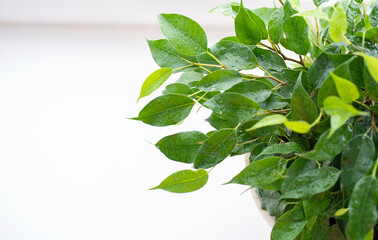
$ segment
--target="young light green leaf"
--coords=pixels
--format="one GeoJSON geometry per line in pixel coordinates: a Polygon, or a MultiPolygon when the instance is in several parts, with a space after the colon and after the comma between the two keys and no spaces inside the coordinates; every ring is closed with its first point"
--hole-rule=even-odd
{"type": "Polygon", "coordinates": [[[301,145],[295,142],[288,142],[286,143],[281,144],[275,143],[277,144],[272,144],[265,148],[259,155],[260,156],[270,154],[287,154],[296,152],[296,153],[300,152],[299,153],[303,151],[301,145]]]}
{"type": "Polygon", "coordinates": [[[323,105],[326,113],[331,116],[331,130],[329,134],[329,137],[339,128],[346,123],[347,120],[351,117],[361,115],[369,115],[365,112],[363,112],[356,109],[351,105],[347,104],[339,98],[334,96],[330,96],[325,99],[323,105]]]}
{"type": "Polygon", "coordinates": [[[192,192],[197,190],[201,188],[207,183],[208,179],[208,172],[202,169],[200,169],[195,171],[191,170],[184,170],[173,173],[164,180],[156,187],[149,189],[151,190],[158,189],[162,189],[174,193],[183,193],[192,192]]]}
{"type": "Polygon", "coordinates": [[[170,43],[180,52],[184,54],[192,56],[200,54],[207,51],[207,38],[205,32],[200,25],[191,19],[185,16],[177,14],[159,14],[158,17],[161,29],[163,33],[170,43]]]}
{"type": "Polygon", "coordinates": [[[378,63],[378,58],[376,57],[370,56],[363,53],[358,53],[364,58],[365,64],[366,66],[369,71],[369,72],[376,82],[378,83],[378,67],[377,69],[378,63]]]}
{"type": "Polygon", "coordinates": [[[334,216],[339,217],[345,215],[348,211],[350,209],[346,208],[342,208],[338,210],[337,210],[334,215],[334,216]]]}
{"type": "Polygon", "coordinates": [[[207,139],[206,135],[200,132],[196,131],[191,131],[187,132],[183,132],[167,136],[161,139],[156,143],[156,147],[167,157],[172,160],[187,163],[193,163],[198,150],[203,142],[207,139]]]}
{"type": "Polygon", "coordinates": [[[363,135],[357,135],[350,140],[346,146],[343,152],[341,160],[341,168],[342,172],[340,178],[340,182],[343,192],[346,196],[350,196],[358,180],[363,177],[374,163],[375,157],[375,147],[373,142],[369,136],[363,135]]]}
{"type": "Polygon", "coordinates": [[[358,181],[354,189],[349,202],[349,220],[346,227],[346,232],[347,236],[351,239],[358,240],[364,240],[365,237],[374,227],[377,222],[378,215],[377,211],[376,200],[378,186],[378,182],[376,177],[370,176],[365,176],[358,181]]]}
{"type": "Polygon", "coordinates": [[[298,133],[303,134],[304,134],[309,132],[311,128],[311,125],[308,123],[304,121],[288,121],[284,122],[284,125],[291,130],[298,133]]]}
{"type": "Polygon", "coordinates": [[[141,90],[138,100],[151,94],[152,93],[162,85],[171,75],[173,70],[170,68],[162,68],[158,70],[149,75],[143,84],[141,90]]]}
{"type": "Polygon", "coordinates": [[[272,90],[270,86],[265,83],[261,81],[255,80],[247,80],[249,81],[244,81],[240,83],[236,84],[224,92],[230,92],[239,93],[245,96],[258,103],[264,102],[272,94],[272,90]]]}
{"type": "Polygon", "coordinates": [[[281,7],[276,10],[273,13],[270,18],[268,25],[268,29],[269,35],[272,41],[276,44],[280,43],[281,40],[283,36],[283,28],[282,23],[284,16],[283,8],[281,7]]]}
{"type": "Polygon", "coordinates": [[[221,5],[216,7],[209,11],[209,13],[214,12],[218,12],[226,16],[236,17],[236,16],[238,12],[239,11],[235,11],[235,9],[239,9],[239,4],[235,2],[229,2],[225,4],[223,4],[221,5]]]}
{"type": "Polygon", "coordinates": [[[313,3],[318,7],[323,3],[330,1],[328,0],[313,0],[313,3]]]}
{"type": "Polygon", "coordinates": [[[320,19],[324,19],[325,20],[330,21],[327,14],[321,11],[317,10],[308,10],[306,11],[300,12],[293,15],[291,17],[299,16],[312,17],[320,19]]]}
{"type": "Polygon", "coordinates": [[[230,41],[220,41],[210,48],[210,52],[221,62],[227,67],[231,69],[238,70],[249,70],[255,68],[258,64],[256,57],[252,51],[246,46],[242,44],[236,42],[230,41]]]}
{"type": "Polygon", "coordinates": [[[338,93],[341,99],[347,103],[350,103],[356,100],[360,97],[357,86],[350,81],[345,79],[338,76],[333,73],[331,73],[331,75],[333,79],[338,93]]]}
{"type": "Polygon", "coordinates": [[[243,5],[243,3],[241,0],[239,11],[235,19],[235,29],[236,35],[242,43],[249,45],[254,45],[258,44],[261,40],[262,38],[259,27],[256,22],[251,19],[250,16],[246,10],[243,5]]]}
{"type": "Polygon", "coordinates": [[[241,75],[237,71],[228,69],[219,69],[207,75],[200,80],[195,87],[200,90],[204,91],[223,90],[227,89],[236,84],[243,81],[243,79],[241,75]]]}
{"type": "Polygon", "coordinates": [[[305,226],[306,225],[306,221],[304,215],[302,205],[303,204],[299,203],[293,209],[288,211],[281,216],[277,219],[271,233],[271,240],[294,240],[298,236],[305,226]]]}
{"type": "Polygon", "coordinates": [[[152,56],[156,63],[162,68],[170,68],[175,69],[184,68],[180,71],[190,71],[196,68],[195,66],[191,67],[183,68],[183,67],[192,65],[189,62],[197,62],[196,57],[184,55],[178,51],[169,43],[167,39],[160,39],[158,40],[147,40],[152,56]]]}
{"type": "Polygon", "coordinates": [[[261,209],[268,211],[269,215],[272,216],[279,217],[283,213],[286,206],[286,201],[281,199],[281,194],[276,191],[272,191],[261,189],[256,189],[256,192],[261,202],[261,209]]]}
{"type": "Polygon", "coordinates": [[[286,165],[287,161],[280,157],[270,157],[251,162],[250,164],[231,180],[229,183],[234,183],[253,186],[251,187],[263,188],[264,185],[274,182],[282,177],[279,175],[283,175],[286,169],[286,165]]]}
{"type": "Polygon", "coordinates": [[[330,131],[330,129],[325,132],[321,135],[314,148],[314,150],[301,154],[296,154],[304,158],[313,160],[318,161],[333,160],[335,156],[341,153],[344,149],[351,138],[353,133],[351,126],[347,124],[338,129],[332,136],[328,138],[330,131]]]}
{"type": "Polygon", "coordinates": [[[284,7],[283,6],[284,12],[283,30],[286,36],[287,43],[294,52],[298,54],[303,55],[307,54],[311,47],[311,44],[308,37],[309,29],[307,24],[303,17],[299,16],[292,17],[296,12],[291,6],[290,2],[286,0],[284,7]]]}
{"type": "Polygon", "coordinates": [[[237,142],[236,129],[222,129],[215,132],[206,139],[199,149],[196,156],[194,163],[194,168],[204,168],[204,169],[212,167],[218,164],[230,155],[235,146],[237,142]]]}
{"type": "Polygon", "coordinates": [[[256,129],[268,126],[276,125],[281,124],[287,121],[287,119],[284,115],[278,114],[274,114],[263,118],[260,120],[250,128],[247,130],[245,131],[252,131],[256,129]]]}
{"type": "Polygon", "coordinates": [[[340,42],[344,40],[344,34],[346,33],[347,29],[347,19],[345,11],[341,6],[337,6],[334,11],[330,20],[329,31],[329,33],[333,41],[338,42],[340,42]]]}
{"type": "Polygon", "coordinates": [[[222,117],[223,119],[227,120],[231,120],[239,122],[246,122],[252,120],[257,113],[260,106],[255,102],[241,94],[235,93],[227,93],[229,92],[217,95],[204,103],[204,106],[211,109],[215,113],[222,117]]]}
{"type": "Polygon", "coordinates": [[[182,95],[174,94],[166,94],[158,97],[149,102],[140,112],[138,117],[131,119],[142,121],[153,126],[164,126],[173,125],[178,123],[185,119],[189,114],[195,102],[188,97],[182,95]]]}
{"type": "Polygon", "coordinates": [[[292,119],[295,120],[301,120],[310,123],[314,122],[317,119],[318,115],[317,107],[309,96],[307,92],[303,87],[301,83],[301,80],[302,72],[299,76],[294,88],[291,100],[291,111],[292,119]]]}
{"type": "Polygon", "coordinates": [[[319,193],[329,190],[336,183],[338,179],[341,171],[336,168],[330,167],[323,167],[317,169],[306,172],[297,176],[288,184],[286,188],[282,189],[282,198],[296,198],[294,199],[303,198],[307,198],[319,193]]]}

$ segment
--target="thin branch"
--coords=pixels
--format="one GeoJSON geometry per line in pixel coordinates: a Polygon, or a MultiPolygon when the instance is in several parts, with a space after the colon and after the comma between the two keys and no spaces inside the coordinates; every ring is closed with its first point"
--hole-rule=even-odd
{"type": "Polygon", "coordinates": [[[258,76],[249,74],[239,73],[243,76],[250,77],[257,79],[261,79],[268,78],[276,81],[282,85],[287,85],[287,83],[280,80],[270,75],[271,76],[258,76]]]}
{"type": "Polygon", "coordinates": [[[263,43],[259,43],[263,46],[269,49],[274,51],[280,55],[281,55],[284,60],[286,60],[298,63],[299,64],[300,64],[305,67],[305,65],[303,61],[299,61],[295,59],[290,58],[285,55],[280,51],[277,49],[271,47],[263,43]]]}

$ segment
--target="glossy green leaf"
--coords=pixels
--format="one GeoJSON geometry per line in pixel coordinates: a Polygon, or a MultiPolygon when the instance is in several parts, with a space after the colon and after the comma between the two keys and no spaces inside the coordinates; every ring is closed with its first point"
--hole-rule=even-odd
{"type": "Polygon", "coordinates": [[[328,192],[324,192],[315,195],[309,198],[303,200],[303,204],[305,215],[307,220],[309,220],[317,216],[323,212],[329,205],[331,201],[331,194],[328,192]]]}
{"type": "Polygon", "coordinates": [[[273,71],[271,70],[277,71],[280,69],[286,69],[287,67],[285,62],[283,58],[278,54],[277,53],[270,50],[269,50],[256,47],[252,50],[255,55],[257,59],[259,65],[263,68],[268,71],[273,71]]]}
{"type": "Polygon", "coordinates": [[[273,13],[277,8],[273,8],[261,7],[263,8],[252,9],[251,11],[258,16],[264,21],[265,25],[268,25],[269,20],[271,17],[271,16],[273,13]]]}
{"type": "Polygon", "coordinates": [[[311,170],[295,177],[287,186],[287,187],[282,189],[282,198],[307,198],[319,193],[326,191],[333,187],[336,182],[339,178],[340,172],[337,168],[329,167],[322,167],[317,169],[311,170]]]}
{"type": "Polygon", "coordinates": [[[173,173],[164,180],[157,186],[149,190],[162,189],[170,192],[177,193],[185,193],[195,191],[203,187],[207,183],[208,179],[208,172],[202,169],[200,169],[195,171],[191,170],[184,170],[173,173]]]}
{"type": "Polygon", "coordinates": [[[377,42],[378,38],[378,27],[373,27],[366,31],[365,35],[365,39],[370,41],[373,42],[377,42]]]}
{"type": "Polygon", "coordinates": [[[334,81],[338,94],[342,100],[346,102],[346,103],[350,103],[356,100],[360,97],[360,95],[358,91],[357,86],[351,82],[332,73],[331,74],[331,75],[334,81]]]}
{"type": "Polygon", "coordinates": [[[259,27],[256,22],[252,20],[250,16],[246,10],[243,5],[243,3],[241,0],[240,8],[238,13],[235,19],[235,29],[236,35],[242,43],[249,45],[255,45],[260,42],[262,38],[259,27]]]}
{"type": "Polygon", "coordinates": [[[235,146],[237,142],[236,129],[222,129],[215,132],[206,139],[199,149],[195,158],[194,165],[195,168],[209,168],[214,166],[218,164],[230,155],[235,146]]]}
{"type": "Polygon", "coordinates": [[[243,79],[241,75],[236,71],[227,69],[221,69],[216,71],[215,71],[207,75],[199,81],[195,87],[203,91],[225,90],[238,83],[243,81],[243,79]]]}
{"type": "Polygon", "coordinates": [[[283,8],[281,7],[276,10],[273,13],[270,18],[268,25],[268,29],[269,35],[272,41],[277,44],[280,43],[281,40],[283,36],[283,28],[282,23],[284,16],[283,8]]]}
{"type": "Polygon", "coordinates": [[[339,128],[346,123],[347,120],[351,117],[361,115],[367,115],[367,113],[365,112],[360,111],[356,109],[351,105],[345,103],[339,98],[334,96],[330,96],[325,99],[323,105],[326,113],[331,116],[331,130],[329,134],[330,137],[338,128],[339,128]]]}
{"type": "Polygon", "coordinates": [[[161,29],[163,33],[170,43],[180,52],[187,55],[198,55],[202,53],[207,51],[207,38],[205,33],[201,26],[197,23],[191,19],[185,16],[177,14],[159,14],[158,17],[161,29]]]}
{"type": "Polygon", "coordinates": [[[259,155],[276,154],[287,154],[297,152],[295,153],[302,152],[303,150],[301,146],[301,145],[295,142],[289,142],[281,144],[275,143],[277,144],[272,144],[265,148],[259,155]]]}
{"type": "Polygon", "coordinates": [[[155,91],[157,89],[170,77],[172,73],[172,69],[170,68],[162,68],[150,74],[144,82],[142,86],[140,94],[138,100],[149,95],[155,91]]]}
{"type": "Polygon", "coordinates": [[[260,143],[256,144],[256,145],[252,150],[250,153],[250,155],[249,159],[251,162],[256,160],[256,157],[270,144],[266,142],[264,142],[260,143]]]}
{"type": "Polygon", "coordinates": [[[330,131],[329,129],[321,135],[316,144],[314,150],[301,154],[297,154],[304,158],[313,160],[318,161],[333,160],[335,156],[341,153],[344,149],[351,138],[353,134],[353,131],[350,125],[346,124],[337,130],[332,136],[328,138],[330,131]]]}
{"type": "Polygon", "coordinates": [[[202,79],[203,78],[203,74],[200,73],[195,71],[190,71],[192,72],[186,72],[182,73],[180,77],[176,82],[179,83],[188,84],[186,85],[192,86],[193,82],[196,82],[202,79]]]}
{"type": "Polygon", "coordinates": [[[308,123],[304,121],[288,121],[284,122],[284,125],[291,130],[298,133],[303,134],[304,134],[309,132],[311,128],[311,125],[308,123]]]}
{"type": "Polygon", "coordinates": [[[321,11],[317,10],[305,10],[307,11],[300,12],[293,15],[291,16],[293,17],[297,16],[312,17],[320,19],[323,19],[329,21],[328,15],[325,13],[321,11]]]}
{"type": "Polygon", "coordinates": [[[265,117],[260,120],[250,128],[247,130],[245,131],[252,131],[256,129],[268,126],[276,125],[281,124],[287,121],[287,119],[284,115],[278,114],[274,114],[265,117]]]}
{"type": "Polygon", "coordinates": [[[313,0],[314,4],[318,7],[323,3],[330,1],[328,0],[313,0]]]}
{"type": "MultiPolygon", "coordinates": [[[[175,69],[180,68],[191,65],[189,62],[197,62],[196,58],[192,56],[188,56],[183,54],[178,51],[169,43],[167,39],[161,39],[157,40],[147,40],[152,56],[155,62],[162,68],[170,68],[175,69]]],[[[182,71],[189,71],[196,67],[189,67],[181,70],[182,71]]]]}
{"type": "Polygon", "coordinates": [[[282,185],[282,189],[286,189],[287,187],[295,177],[309,171],[317,168],[317,165],[315,161],[313,161],[306,159],[302,158],[298,158],[291,164],[287,171],[284,179],[282,185]]]}
{"type": "Polygon", "coordinates": [[[304,89],[302,85],[299,76],[299,79],[295,85],[292,96],[291,101],[291,115],[293,120],[301,120],[310,123],[314,122],[317,119],[318,115],[317,107],[309,96],[305,89],[304,89]]]}
{"type": "Polygon", "coordinates": [[[236,17],[236,16],[238,12],[239,7],[239,3],[233,2],[229,2],[225,4],[223,4],[221,5],[216,7],[209,11],[210,13],[213,12],[218,12],[226,16],[236,17]],[[234,10],[238,9],[237,10],[237,11],[234,10]]]}
{"type": "Polygon", "coordinates": [[[341,42],[344,38],[344,34],[346,33],[347,29],[347,19],[345,11],[341,6],[337,6],[334,11],[330,20],[329,31],[329,33],[333,41],[337,42],[341,42]]]}
{"type": "Polygon", "coordinates": [[[257,103],[241,94],[235,93],[222,93],[205,102],[203,106],[210,108],[213,112],[217,114],[226,120],[231,120],[239,122],[246,122],[252,120],[257,113],[259,106],[257,103]]]}
{"type": "Polygon", "coordinates": [[[301,240],[326,240],[328,236],[330,228],[329,220],[328,217],[324,216],[317,216],[319,217],[314,217],[313,220],[312,220],[314,224],[309,225],[309,221],[303,231],[302,235],[301,236],[301,240]]]}
{"type": "Polygon", "coordinates": [[[335,82],[332,77],[328,77],[323,83],[319,90],[318,94],[317,95],[317,103],[320,109],[321,108],[323,107],[323,103],[326,98],[330,96],[338,96],[338,92],[336,87],[335,82]]]}
{"type": "Polygon", "coordinates": [[[369,97],[375,101],[378,101],[378,84],[372,76],[369,71],[366,65],[365,66],[363,72],[364,86],[365,84],[364,88],[367,92],[369,97]]]}
{"type": "Polygon", "coordinates": [[[240,83],[236,84],[224,92],[237,93],[239,93],[245,96],[258,103],[260,103],[264,101],[269,98],[272,93],[272,90],[270,86],[265,83],[261,81],[253,80],[247,80],[249,81],[244,81],[240,83]]]}
{"type": "Polygon", "coordinates": [[[374,163],[375,157],[375,147],[373,142],[369,136],[363,135],[357,135],[350,140],[343,151],[341,163],[341,168],[342,172],[340,178],[340,183],[345,195],[350,196],[358,180],[364,176],[374,163]]]}
{"type": "Polygon", "coordinates": [[[153,126],[164,126],[173,125],[178,123],[185,119],[189,114],[191,110],[195,103],[193,100],[185,96],[176,94],[166,94],[158,97],[149,102],[140,112],[138,117],[131,119],[138,120],[143,121],[143,122],[153,126]]]}
{"type": "Polygon", "coordinates": [[[260,33],[262,39],[267,39],[268,35],[268,34],[264,20],[260,17],[253,11],[249,10],[251,9],[246,9],[246,11],[248,14],[250,19],[254,22],[255,22],[259,29],[260,33]]]}
{"type": "Polygon", "coordinates": [[[276,191],[272,191],[261,189],[256,189],[256,192],[261,202],[261,209],[268,211],[269,215],[272,216],[279,217],[283,213],[286,206],[286,201],[281,199],[281,194],[276,191]]]}
{"type": "Polygon", "coordinates": [[[293,240],[298,236],[305,226],[306,225],[306,221],[304,217],[303,209],[302,208],[302,204],[297,204],[292,210],[288,211],[281,216],[277,219],[271,233],[271,240],[293,240]]]}
{"type": "Polygon", "coordinates": [[[234,128],[240,123],[232,120],[227,120],[218,115],[214,113],[213,113],[206,119],[205,119],[210,125],[216,129],[221,130],[219,129],[226,128],[234,128]]]}
{"type": "Polygon", "coordinates": [[[286,2],[283,8],[284,9],[284,13],[283,30],[285,34],[287,42],[290,47],[294,52],[298,54],[303,55],[307,54],[310,49],[311,45],[308,37],[309,29],[304,17],[298,16],[293,17],[291,16],[297,13],[292,7],[289,1],[286,2]]]}
{"type": "Polygon", "coordinates": [[[264,184],[268,184],[280,179],[282,177],[279,175],[283,175],[286,169],[286,160],[280,157],[268,157],[263,159],[251,162],[250,164],[231,180],[229,183],[235,183],[239,184],[248,185],[255,187],[262,188],[264,184]]]}
{"type": "Polygon", "coordinates": [[[200,132],[196,131],[191,131],[187,132],[183,132],[167,136],[161,139],[156,143],[156,147],[167,157],[172,160],[187,163],[193,163],[197,152],[203,142],[207,139],[206,135],[200,132]]]}
{"type": "Polygon", "coordinates": [[[255,68],[258,64],[256,57],[252,51],[246,46],[242,44],[236,42],[230,41],[220,41],[210,48],[211,53],[221,62],[226,66],[231,69],[238,70],[247,70],[255,68]]]}
{"type": "Polygon", "coordinates": [[[377,211],[376,200],[377,195],[378,183],[377,178],[372,176],[365,176],[358,181],[354,189],[349,202],[349,214],[348,212],[349,217],[346,229],[346,234],[350,239],[359,240],[364,240],[365,237],[374,226],[377,222],[378,215],[377,211]]]}
{"type": "Polygon", "coordinates": [[[378,68],[377,70],[378,62],[378,58],[376,57],[370,56],[363,53],[360,53],[360,55],[364,58],[365,64],[367,68],[368,69],[370,74],[374,79],[378,84],[378,68]]]}
{"type": "Polygon", "coordinates": [[[193,94],[193,90],[188,86],[184,84],[180,83],[174,83],[166,86],[166,88],[161,92],[164,94],[182,94],[187,96],[193,94]]]}

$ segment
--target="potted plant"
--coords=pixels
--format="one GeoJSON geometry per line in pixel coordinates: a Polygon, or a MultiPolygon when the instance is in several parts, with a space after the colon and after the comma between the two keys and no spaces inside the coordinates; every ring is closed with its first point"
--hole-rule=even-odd
{"type": "Polygon", "coordinates": [[[298,0],[280,0],[280,5],[274,8],[247,9],[242,3],[231,2],[212,9],[229,17],[235,24],[235,36],[227,36],[212,46],[208,47],[206,34],[199,24],[185,16],[177,14],[161,14],[157,17],[166,39],[148,40],[152,56],[161,68],[152,73],[143,83],[139,99],[147,96],[156,90],[174,74],[182,73],[177,81],[166,86],[161,95],[151,100],[134,119],[153,126],[161,127],[178,124],[188,116],[195,104],[211,110],[211,114],[206,120],[213,128],[211,132],[187,131],[167,136],[156,142],[156,147],[170,159],[190,165],[194,168],[173,173],[154,188],[177,193],[196,191],[206,184],[210,170],[230,156],[248,154],[250,163],[232,179],[224,179],[229,183],[243,184],[255,188],[261,201],[261,207],[276,219],[271,235],[272,240],[311,239],[335,239],[370,240],[377,237],[377,205],[378,199],[377,162],[378,136],[377,120],[378,108],[378,50],[376,45],[378,30],[378,6],[372,1],[352,0],[342,0],[332,5],[326,4],[327,0],[313,0],[316,10],[301,11],[298,0]],[[262,74],[255,73],[254,69],[259,69],[262,74]]]}

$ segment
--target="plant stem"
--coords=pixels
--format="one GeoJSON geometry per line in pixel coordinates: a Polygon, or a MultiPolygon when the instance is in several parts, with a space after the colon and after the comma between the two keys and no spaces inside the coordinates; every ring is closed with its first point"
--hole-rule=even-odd
{"type": "Polygon", "coordinates": [[[193,64],[191,65],[189,65],[181,67],[174,69],[173,70],[173,71],[177,71],[185,68],[193,66],[193,64]]]}
{"type": "Polygon", "coordinates": [[[222,68],[229,68],[225,66],[213,55],[213,54],[208,51],[206,51],[207,54],[211,56],[214,60],[222,66],[222,68]]]}
{"type": "Polygon", "coordinates": [[[256,141],[262,138],[263,137],[259,137],[254,139],[238,144],[237,143],[235,147],[237,147],[251,143],[256,141]]]}
{"type": "Polygon", "coordinates": [[[210,73],[213,73],[211,71],[206,68],[202,66],[199,66],[200,68],[210,73]]]}
{"type": "MultiPolygon", "coordinates": [[[[271,75],[270,73],[260,66],[258,65],[257,67],[263,71],[267,74],[268,74],[269,78],[272,78],[270,79],[274,80],[282,85],[286,85],[287,83],[280,80],[271,75]]],[[[267,77],[266,75],[265,77],[267,77]]]]}
{"type": "Polygon", "coordinates": [[[279,0],[279,1],[282,5],[283,7],[284,4],[282,0],[279,0]]]}
{"type": "Polygon", "coordinates": [[[210,64],[200,63],[193,63],[193,65],[198,66],[206,66],[211,67],[224,68],[220,65],[210,64]]]}
{"type": "Polygon", "coordinates": [[[203,91],[200,90],[192,94],[188,95],[188,97],[192,97],[198,94],[199,93],[203,91]]]}
{"type": "Polygon", "coordinates": [[[375,177],[377,172],[378,164],[378,157],[376,160],[372,174],[373,177],[375,177]]]}
{"type": "Polygon", "coordinates": [[[285,55],[279,50],[275,48],[269,46],[263,43],[261,43],[259,44],[269,49],[274,51],[280,55],[281,55],[284,60],[286,60],[294,62],[300,64],[305,67],[305,65],[303,61],[299,61],[295,59],[290,58],[285,55]]]}

